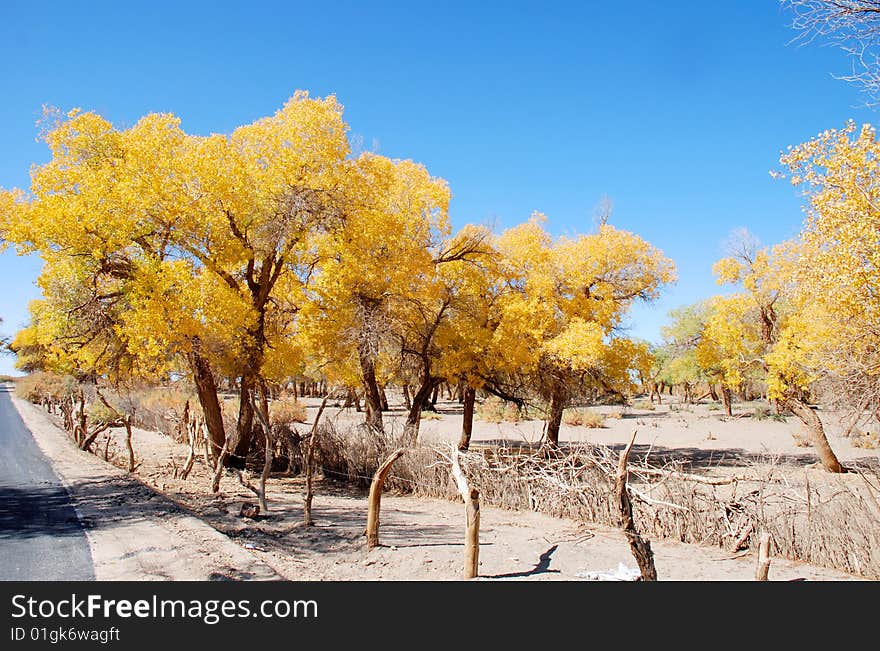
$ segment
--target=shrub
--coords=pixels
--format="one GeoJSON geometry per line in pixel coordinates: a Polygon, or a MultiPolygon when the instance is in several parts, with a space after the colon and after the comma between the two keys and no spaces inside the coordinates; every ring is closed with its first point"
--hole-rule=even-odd
{"type": "Polygon", "coordinates": [[[292,398],[281,398],[270,403],[270,416],[272,424],[283,424],[288,425],[292,423],[306,423],[308,420],[306,405],[292,398]]]}
{"type": "Polygon", "coordinates": [[[642,410],[655,411],[655,405],[649,400],[638,400],[633,403],[633,408],[642,410]]]}
{"type": "Polygon", "coordinates": [[[108,408],[104,403],[98,400],[89,405],[87,412],[90,421],[94,424],[106,425],[119,419],[120,415],[118,411],[108,408]]]}
{"type": "Polygon", "coordinates": [[[421,420],[439,420],[442,418],[440,414],[436,412],[432,411],[421,411],[421,420]]]}
{"type": "Polygon", "coordinates": [[[490,396],[475,408],[475,415],[477,419],[492,423],[511,422],[519,422],[523,419],[524,415],[520,409],[514,404],[500,399],[494,396],[490,396]]]}
{"type": "Polygon", "coordinates": [[[758,405],[753,412],[753,417],[757,420],[761,421],[769,419],[778,422],[785,422],[785,415],[778,412],[764,405],[758,405]]]}
{"type": "Polygon", "coordinates": [[[563,421],[566,425],[573,426],[582,426],[590,428],[600,428],[605,427],[605,416],[602,414],[589,409],[579,408],[564,411],[563,421]]]}
{"type": "Polygon", "coordinates": [[[851,443],[854,447],[866,449],[875,449],[880,447],[880,433],[865,432],[863,433],[852,437],[851,443]]]}

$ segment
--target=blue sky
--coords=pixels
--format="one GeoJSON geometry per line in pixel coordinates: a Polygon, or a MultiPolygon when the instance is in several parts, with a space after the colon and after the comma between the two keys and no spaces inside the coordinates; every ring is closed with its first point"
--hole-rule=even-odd
{"type": "MultiPolygon", "coordinates": [[[[216,2],[34,3],[5,0],[0,6],[0,187],[27,187],[29,167],[48,158],[34,126],[42,105],[95,110],[118,125],[130,125],[148,111],[174,112],[192,133],[224,132],[273,112],[299,88],[320,96],[336,93],[354,135],[384,155],[417,160],[451,183],[453,225],[482,221],[504,229],[541,210],[554,234],[584,232],[593,227],[594,208],[605,194],[614,201],[613,225],[641,234],[677,262],[680,279],[656,304],[633,311],[631,335],[657,340],[668,309],[717,293],[710,270],[732,228],[747,227],[768,244],[796,235],[802,222],[801,199],[787,182],[770,178],[781,150],[853,118],[860,123],[875,120],[855,88],[831,76],[847,72],[847,58],[836,48],[791,45],[790,15],[774,0],[740,0],[731,3],[667,1],[540,3],[216,2]]],[[[10,334],[27,321],[26,301],[38,295],[33,282],[41,264],[7,252],[1,255],[0,331],[10,334]]],[[[14,360],[0,357],[0,373],[9,371],[14,360]]]]}

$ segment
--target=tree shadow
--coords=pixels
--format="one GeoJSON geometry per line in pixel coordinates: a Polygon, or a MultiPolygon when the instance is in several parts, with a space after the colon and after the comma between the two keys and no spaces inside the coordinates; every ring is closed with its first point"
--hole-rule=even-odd
{"type": "Polygon", "coordinates": [[[555,569],[549,569],[552,555],[558,548],[558,544],[555,544],[540,555],[538,563],[533,568],[529,570],[518,572],[493,575],[488,575],[484,578],[496,579],[509,578],[523,578],[539,574],[552,573],[560,573],[560,571],[555,569]]]}

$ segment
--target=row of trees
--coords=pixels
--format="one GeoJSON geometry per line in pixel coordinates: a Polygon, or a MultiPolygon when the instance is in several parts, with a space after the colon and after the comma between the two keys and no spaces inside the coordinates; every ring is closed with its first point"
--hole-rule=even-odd
{"type": "Polygon", "coordinates": [[[393,382],[414,387],[404,433],[405,442],[417,441],[421,412],[434,389],[443,381],[465,385],[465,413],[479,388],[516,401],[537,394],[549,404],[548,441],[556,445],[563,407],[582,390],[631,393],[636,371],[646,372],[652,362],[647,346],[620,336],[619,325],[633,301],[654,299],[663,285],[674,280],[674,265],[640,237],[604,223],[588,235],[553,239],[540,214],[500,234],[472,224],[453,233],[448,220],[448,185],[414,162],[350,151],[341,107],[333,96],[317,100],[299,92],[276,114],[222,135],[198,136],[185,133],[174,115],[150,114],[128,129],[119,129],[95,113],[49,114],[45,138],[53,157],[33,170],[30,190],[0,191],[0,237],[23,253],[39,252],[45,263],[38,281],[43,296],[30,306],[31,322],[12,342],[23,370],[49,369],[96,381],[120,383],[188,376],[196,387],[215,458],[226,445],[229,465],[242,465],[251,446],[258,402],[265,405],[270,387],[304,376],[364,390],[368,425],[382,431],[383,386],[393,382]],[[234,385],[240,397],[235,430],[225,431],[217,383],[234,385]]]}
{"type": "Polygon", "coordinates": [[[880,419],[880,191],[878,172],[880,146],[873,128],[849,123],[843,129],[826,131],[813,140],[788,150],[781,158],[793,185],[802,188],[808,201],[808,217],[798,239],[763,249],[748,233],[738,233],[729,255],[713,267],[719,284],[732,285],[736,291],[672,312],[672,321],[664,331],[666,343],[656,354],[652,378],[672,385],[703,382],[720,386],[730,414],[730,392],[750,382],[765,385],[768,398],[780,409],[790,410],[806,424],[823,465],[832,472],[844,470],[829,445],[820,418],[809,405],[819,392],[833,405],[851,415],[850,430],[865,419],[880,419]]]}

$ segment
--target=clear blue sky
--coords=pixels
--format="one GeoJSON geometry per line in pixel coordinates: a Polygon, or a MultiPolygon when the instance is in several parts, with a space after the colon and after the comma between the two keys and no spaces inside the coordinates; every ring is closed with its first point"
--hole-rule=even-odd
{"type": "MultiPolygon", "coordinates": [[[[453,225],[489,221],[503,229],[527,218],[534,209],[546,213],[553,233],[589,231],[597,202],[606,194],[614,201],[613,225],[638,232],[677,262],[680,279],[655,305],[634,311],[631,333],[656,340],[668,309],[717,293],[710,271],[730,230],[745,225],[767,244],[796,235],[802,222],[801,199],[787,182],[769,178],[781,150],[852,118],[860,122],[876,120],[876,114],[862,107],[858,90],[831,76],[847,72],[848,62],[841,51],[817,46],[793,47],[789,16],[775,0],[720,2],[633,0],[629,2],[516,3],[242,2],[27,2],[4,0],[0,6],[0,187],[27,187],[29,167],[48,158],[33,126],[43,104],[94,110],[124,127],[150,111],[174,112],[192,133],[224,132],[273,112],[299,88],[320,96],[334,92],[346,108],[345,118],[366,146],[389,156],[415,159],[451,183],[453,225]]],[[[27,321],[26,302],[38,294],[33,283],[40,261],[1,254],[0,330],[9,335],[27,321]]],[[[0,372],[10,371],[13,359],[0,357],[0,372]]]]}

